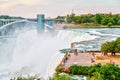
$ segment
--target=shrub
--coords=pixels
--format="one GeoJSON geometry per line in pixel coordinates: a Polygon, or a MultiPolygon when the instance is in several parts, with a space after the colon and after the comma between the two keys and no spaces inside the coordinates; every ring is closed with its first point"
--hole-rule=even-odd
{"type": "Polygon", "coordinates": [[[100,65],[102,64],[95,64],[91,66],[89,66],[85,67],[87,66],[82,66],[74,65],[69,68],[70,69],[70,73],[74,75],[88,75],[88,77],[89,75],[88,80],[119,80],[120,72],[120,67],[116,65],[112,64],[100,65]]]}
{"type": "Polygon", "coordinates": [[[109,27],[111,27],[113,25],[110,21],[107,25],[109,27]]]}
{"type": "Polygon", "coordinates": [[[52,76],[54,77],[49,80],[79,80],[74,78],[73,78],[67,74],[63,73],[60,74],[56,73],[54,74],[56,75],[52,76]]]}
{"type": "Polygon", "coordinates": [[[82,66],[74,65],[73,66],[69,66],[71,67],[69,68],[71,73],[72,74],[76,75],[79,74],[79,70],[81,67],[82,66]]]}
{"type": "Polygon", "coordinates": [[[55,70],[58,74],[59,73],[61,72],[61,67],[62,66],[58,65],[55,70]]]}

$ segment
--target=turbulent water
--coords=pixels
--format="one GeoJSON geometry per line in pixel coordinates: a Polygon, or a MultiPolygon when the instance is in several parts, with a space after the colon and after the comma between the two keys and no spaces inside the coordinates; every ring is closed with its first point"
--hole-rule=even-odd
{"type": "Polygon", "coordinates": [[[46,33],[43,35],[38,35],[36,30],[35,29],[33,30],[26,31],[17,35],[17,37],[9,38],[0,38],[0,80],[8,80],[12,77],[16,76],[20,76],[25,75],[23,76],[35,75],[39,75],[43,77],[46,76],[50,76],[56,66],[59,62],[62,57],[62,55],[60,55],[59,50],[66,48],[70,48],[70,43],[73,42],[77,42],[86,41],[86,42],[76,45],[76,48],[84,50],[91,50],[89,49],[99,50],[100,48],[101,43],[106,42],[104,41],[110,40],[108,41],[114,40],[118,37],[120,37],[120,29],[118,28],[106,28],[102,29],[82,29],[64,30],[60,30],[54,34],[46,33]]]}
{"type": "Polygon", "coordinates": [[[92,39],[89,37],[84,38],[87,40],[90,40],[85,42],[85,39],[83,43],[82,41],[80,45],[79,43],[76,47],[81,50],[88,50],[86,51],[93,50],[100,50],[100,48],[101,44],[107,41],[115,40],[117,37],[120,37],[120,28],[104,28],[100,29],[78,29],[73,31],[77,32],[75,31],[86,33],[84,34],[88,34],[92,36],[97,36],[93,38],[95,39],[92,39]]]}

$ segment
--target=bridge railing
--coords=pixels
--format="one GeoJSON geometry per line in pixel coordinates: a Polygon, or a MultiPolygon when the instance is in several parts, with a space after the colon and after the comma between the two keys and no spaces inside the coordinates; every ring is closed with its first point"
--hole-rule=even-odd
{"type": "Polygon", "coordinates": [[[0,27],[9,23],[22,20],[26,20],[24,19],[0,19],[0,27]]]}
{"type": "Polygon", "coordinates": [[[15,21],[7,24],[0,27],[0,36],[8,35],[12,35],[15,31],[20,30],[24,29],[23,28],[27,29],[31,29],[33,27],[32,23],[26,20],[21,20],[19,21],[15,21]],[[30,27],[26,26],[29,24],[32,26],[30,27]]]}

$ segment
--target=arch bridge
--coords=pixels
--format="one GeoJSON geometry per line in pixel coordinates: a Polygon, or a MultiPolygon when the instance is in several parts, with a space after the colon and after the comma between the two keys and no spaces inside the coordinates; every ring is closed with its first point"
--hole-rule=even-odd
{"type": "Polygon", "coordinates": [[[46,19],[44,18],[44,14],[38,14],[37,17],[37,19],[0,19],[0,36],[8,35],[12,35],[15,30],[18,29],[18,30],[23,28],[23,27],[27,28],[26,27],[29,29],[36,28],[38,33],[42,34],[43,33],[44,33],[45,28],[49,29],[50,30],[54,30],[54,25],[56,20],[54,19],[46,19]]]}
{"type": "Polygon", "coordinates": [[[9,23],[18,21],[22,20],[26,20],[24,19],[0,19],[0,27],[9,23]]]}

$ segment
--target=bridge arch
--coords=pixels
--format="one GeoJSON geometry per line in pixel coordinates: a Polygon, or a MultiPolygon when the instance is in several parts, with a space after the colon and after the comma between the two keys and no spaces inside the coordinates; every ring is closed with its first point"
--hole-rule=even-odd
{"type": "Polygon", "coordinates": [[[36,24],[35,23],[25,20],[21,20],[19,21],[11,22],[7,24],[0,27],[0,36],[8,35],[12,35],[15,30],[18,29],[23,29],[21,28],[26,27],[30,29],[30,28],[34,28],[32,27],[36,24]],[[27,25],[29,25],[27,24],[32,25],[28,27],[27,25]]]}
{"type": "Polygon", "coordinates": [[[0,28],[0,36],[8,35],[12,35],[15,30],[16,29],[20,29],[24,27],[28,28],[30,28],[28,29],[33,28],[33,25],[35,29],[36,27],[38,34],[39,32],[42,33],[46,30],[45,29],[49,30],[53,30],[54,28],[53,24],[54,26],[54,20],[56,19],[46,19],[44,18],[44,14],[39,14],[38,16],[37,14],[37,19],[33,20],[35,21],[30,21],[33,19],[17,19],[9,20],[11,19],[0,19],[0,21],[1,21],[5,22],[5,20],[6,20],[6,23],[2,26],[0,28]],[[28,22],[29,25],[25,26],[28,22]]]}

